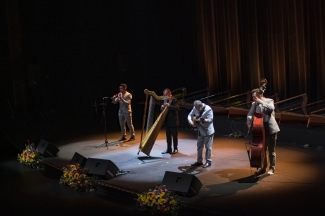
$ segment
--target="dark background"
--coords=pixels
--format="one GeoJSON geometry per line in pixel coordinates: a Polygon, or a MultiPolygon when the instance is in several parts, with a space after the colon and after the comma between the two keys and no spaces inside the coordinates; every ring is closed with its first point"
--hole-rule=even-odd
{"type": "MultiPolygon", "coordinates": [[[[3,113],[2,117],[6,123],[3,127],[4,135],[10,138],[11,142],[21,145],[27,137],[36,142],[42,137],[54,140],[73,135],[72,133],[100,132],[105,129],[101,122],[103,106],[99,106],[96,115],[94,103],[102,103],[104,96],[112,96],[118,92],[119,83],[127,83],[129,91],[133,94],[132,104],[134,126],[139,129],[142,123],[143,105],[138,103],[145,100],[144,88],[154,91],[161,96],[163,89],[167,87],[173,89],[185,86],[189,93],[206,87],[205,77],[198,75],[196,38],[195,1],[140,1],[122,0],[100,1],[45,1],[31,0],[29,1],[16,1],[4,3],[2,21],[2,39],[4,44],[2,64],[1,83],[3,102],[3,113]],[[14,45],[21,48],[20,54],[11,50],[14,45]],[[13,15],[7,15],[13,11],[17,12],[13,15]],[[10,36],[11,29],[15,32],[10,36]]],[[[109,129],[119,130],[117,114],[118,107],[108,102],[106,109],[106,115],[109,129]]]]}
{"type": "Polygon", "coordinates": [[[198,82],[195,86],[192,81],[197,79],[195,23],[194,16],[194,1],[80,1],[76,2],[66,1],[19,1],[20,18],[22,41],[23,59],[27,70],[34,65],[38,67],[27,72],[29,83],[29,95],[39,96],[43,104],[61,113],[76,113],[87,114],[95,100],[100,103],[103,96],[111,96],[118,92],[118,85],[123,82],[128,84],[128,89],[134,96],[133,105],[137,106],[138,101],[144,100],[143,90],[147,88],[154,91],[159,95],[166,86],[172,89],[184,86],[193,90],[207,86],[205,82],[198,82]],[[36,87],[30,84],[38,78],[36,87]]]}

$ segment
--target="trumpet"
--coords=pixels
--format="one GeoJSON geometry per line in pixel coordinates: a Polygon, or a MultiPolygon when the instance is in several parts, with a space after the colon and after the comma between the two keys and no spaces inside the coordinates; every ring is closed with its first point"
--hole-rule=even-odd
{"type": "Polygon", "coordinates": [[[113,95],[110,99],[114,99],[119,96],[118,95],[118,94],[113,95]]]}
{"type": "Polygon", "coordinates": [[[114,95],[111,97],[103,97],[103,99],[109,99],[107,98],[114,99],[119,96],[118,95],[117,93],[116,95],[114,95]]]}

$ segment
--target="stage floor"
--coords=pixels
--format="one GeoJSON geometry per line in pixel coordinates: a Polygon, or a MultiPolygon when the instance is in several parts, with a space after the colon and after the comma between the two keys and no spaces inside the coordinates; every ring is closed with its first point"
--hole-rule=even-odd
{"type": "MultiPolygon", "coordinates": [[[[110,184],[140,192],[146,191],[156,185],[161,184],[166,171],[193,174],[200,180],[203,185],[199,193],[193,197],[179,197],[182,201],[218,212],[226,214],[273,214],[277,213],[284,214],[291,212],[305,214],[325,212],[323,206],[323,197],[325,193],[325,175],[323,171],[325,167],[325,150],[307,149],[300,146],[294,146],[286,144],[278,143],[276,148],[277,160],[275,174],[269,176],[265,175],[254,179],[252,175],[256,170],[250,167],[245,145],[250,140],[243,138],[232,138],[216,133],[214,139],[212,151],[212,166],[207,168],[198,167],[198,169],[189,165],[196,161],[196,132],[192,130],[180,129],[179,134],[179,154],[161,154],[162,151],[166,150],[165,131],[161,130],[149,157],[142,153],[137,156],[140,139],[140,131],[136,131],[136,140],[118,145],[113,145],[98,147],[104,140],[103,134],[79,137],[75,139],[65,140],[54,144],[60,149],[59,156],[55,158],[46,158],[47,162],[52,163],[57,166],[65,166],[76,152],[88,158],[108,159],[115,163],[120,170],[128,171],[127,173],[105,181],[110,184]]],[[[117,132],[109,132],[107,136],[109,142],[117,140],[121,135],[117,132]]]]}

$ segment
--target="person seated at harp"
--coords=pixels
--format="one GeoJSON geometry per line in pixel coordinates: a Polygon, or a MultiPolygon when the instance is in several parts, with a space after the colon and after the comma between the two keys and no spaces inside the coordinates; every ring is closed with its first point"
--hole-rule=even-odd
{"type": "Polygon", "coordinates": [[[196,125],[198,129],[197,152],[197,161],[194,163],[190,165],[193,166],[199,166],[203,165],[202,161],[203,161],[202,153],[203,151],[204,145],[206,150],[206,155],[205,156],[206,162],[203,168],[207,168],[207,167],[211,166],[212,161],[211,156],[214,133],[215,132],[213,124],[213,111],[210,106],[206,105],[199,100],[195,100],[197,101],[194,101],[194,106],[188,116],[188,120],[189,124],[193,126],[196,125]]]}
{"type": "Polygon", "coordinates": [[[161,110],[163,110],[166,108],[168,109],[168,113],[165,120],[166,136],[167,146],[167,150],[161,153],[163,154],[168,154],[174,153],[174,154],[178,152],[178,129],[179,121],[178,110],[179,108],[177,99],[173,97],[171,92],[170,89],[166,88],[163,92],[164,96],[169,98],[170,99],[165,99],[162,106],[161,105],[161,110]],[[172,149],[172,141],[173,143],[173,152],[172,149]]]}
{"type": "Polygon", "coordinates": [[[252,119],[255,111],[263,114],[263,124],[265,131],[265,139],[264,156],[263,167],[254,174],[256,175],[260,175],[266,172],[267,164],[267,156],[266,152],[268,152],[269,162],[270,164],[268,174],[269,175],[273,174],[275,170],[276,156],[275,148],[276,144],[276,135],[280,130],[277,123],[275,119],[274,108],[275,110],[273,99],[263,97],[263,91],[259,88],[251,90],[253,101],[250,111],[247,115],[247,121],[246,123],[249,129],[251,127],[252,119]]]}
{"type": "Polygon", "coordinates": [[[118,114],[119,122],[121,130],[122,137],[118,141],[122,141],[126,140],[126,131],[125,122],[126,122],[130,131],[130,139],[127,141],[131,141],[135,140],[135,133],[132,121],[132,112],[131,105],[132,95],[131,93],[127,91],[127,85],[123,83],[119,85],[119,93],[111,98],[112,99],[112,103],[115,104],[119,103],[119,109],[118,114]]]}

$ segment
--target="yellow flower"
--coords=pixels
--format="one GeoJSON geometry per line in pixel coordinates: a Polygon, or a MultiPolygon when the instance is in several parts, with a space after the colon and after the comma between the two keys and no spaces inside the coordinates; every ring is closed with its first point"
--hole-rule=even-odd
{"type": "Polygon", "coordinates": [[[149,195],[146,197],[150,200],[154,199],[154,195],[152,194],[150,195],[149,195]]]}
{"type": "Polygon", "coordinates": [[[166,203],[166,199],[160,198],[158,201],[159,206],[160,205],[164,205],[162,204],[166,203]]]}
{"type": "Polygon", "coordinates": [[[79,175],[79,173],[76,173],[74,176],[75,179],[78,179],[79,175]]]}

